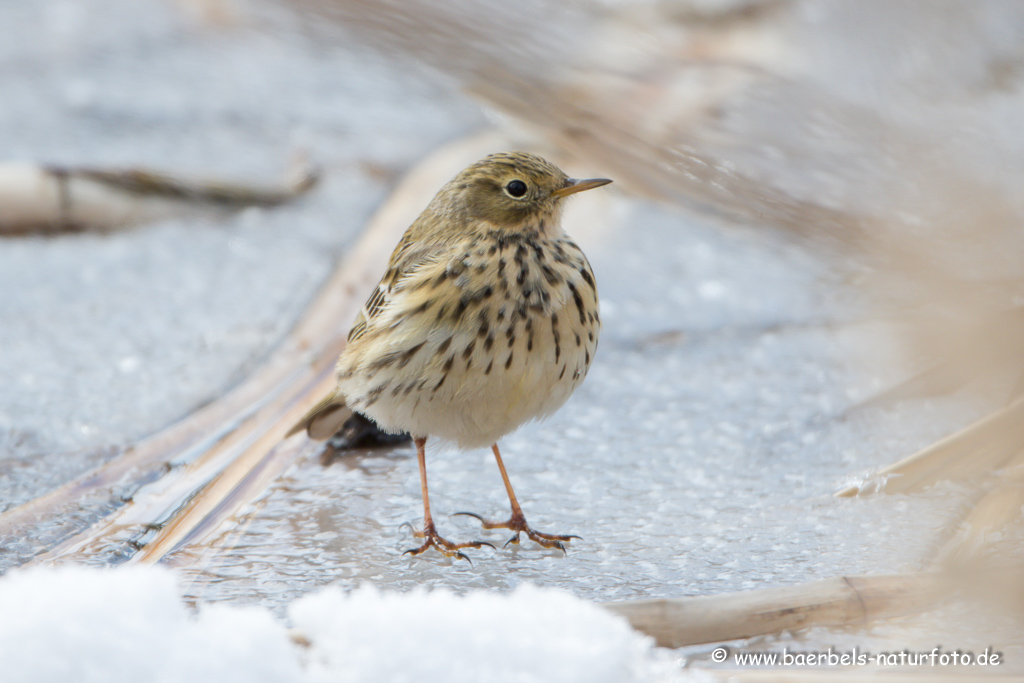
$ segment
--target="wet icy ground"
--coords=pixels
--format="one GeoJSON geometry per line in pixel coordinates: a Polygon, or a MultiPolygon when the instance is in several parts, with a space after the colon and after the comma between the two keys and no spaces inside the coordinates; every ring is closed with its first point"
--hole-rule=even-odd
{"type": "MultiPolygon", "coordinates": [[[[312,460],[299,465],[273,489],[226,554],[184,570],[196,581],[188,590],[198,599],[285,604],[316,584],[334,582],[353,587],[364,581],[405,589],[421,585],[510,589],[523,582],[562,588],[596,600],[705,594],[798,582],[845,573],[910,571],[918,568],[941,526],[955,513],[956,494],[946,489],[920,495],[837,500],[830,495],[847,478],[888,462],[942,434],[950,420],[963,419],[964,409],[928,407],[907,411],[877,429],[874,421],[836,417],[870,387],[847,359],[856,313],[855,301],[818,258],[788,240],[747,230],[728,231],[667,209],[640,204],[613,233],[580,243],[591,258],[601,294],[604,328],[595,364],[580,391],[548,422],[530,424],[501,442],[507,466],[529,521],[540,530],[581,535],[566,555],[529,544],[501,548],[506,532],[481,532],[470,518],[446,519],[445,513],[468,510],[496,518],[507,514],[507,500],[490,451],[427,450],[432,506],[444,534],[453,540],[486,539],[502,549],[469,551],[474,564],[400,555],[416,543],[409,530],[422,519],[417,466],[412,445],[354,454],[325,469],[312,460]]],[[[170,561],[190,564],[198,559],[186,551],[170,561]]]]}
{"type": "MultiPolygon", "coordinates": [[[[955,486],[940,486],[922,495],[835,500],[830,494],[842,482],[912,451],[973,418],[975,407],[955,401],[910,403],[880,414],[840,418],[843,410],[894,379],[855,361],[865,344],[878,342],[862,325],[863,310],[843,278],[844,260],[755,227],[726,229],[707,218],[622,197],[629,204],[614,230],[579,236],[597,274],[605,326],[592,374],[566,407],[546,423],[530,425],[501,443],[511,475],[530,522],[540,530],[579,534],[566,555],[531,547],[473,551],[474,564],[402,556],[422,515],[416,464],[410,446],[355,454],[330,467],[304,460],[277,483],[233,537],[231,549],[210,559],[183,552],[173,556],[193,600],[256,604],[277,609],[327,583],[349,589],[362,582],[404,590],[421,586],[510,590],[526,581],[598,600],[705,594],[793,583],[840,574],[916,570],[965,497],[955,486]]],[[[443,80],[357,50],[235,28],[215,31],[169,5],[118,0],[22,2],[0,1],[0,144],[10,159],[86,165],[137,164],[172,170],[266,180],[282,175],[289,156],[302,150],[325,169],[323,183],[291,207],[197,220],[169,221],[123,233],[4,240],[0,246],[0,511],[46,491],[217,396],[256,366],[294,322],[318,284],[386,193],[393,178],[437,145],[481,127],[485,116],[443,80]]],[[[448,519],[445,513],[468,510],[499,517],[508,505],[489,452],[429,452],[432,504],[443,533],[454,540],[482,537],[502,546],[503,532],[483,533],[467,518],[448,519]]]]}

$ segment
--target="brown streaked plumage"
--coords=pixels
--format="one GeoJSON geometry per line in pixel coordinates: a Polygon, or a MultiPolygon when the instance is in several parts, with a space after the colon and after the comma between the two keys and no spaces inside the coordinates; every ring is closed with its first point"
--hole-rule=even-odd
{"type": "Polygon", "coordinates": [[[561,548],[572,536],[541,534],[528,527],[510,484],[496,441],[528,420],[549,416],[564,403],[586,375],[595,352],[600,328],[596,285],[588,260],[560,227],[563,197],[612,182],[605,179],[574,180],[537,155],[516,152],[491,155],[464,170],[443,187],[404,235],[392,255],[385,274],[356,319],[336,368],[338,388],[309,412],[288,435],[306,428],[311,438],[326,439],[339,429],[352,410],[370,417],[385,430],[411,432],[417,444],[425,518],[422,546],[408,552],[417,554],[432,546],[447,556],[466,558],[459,549],[490,544],[448,542],[437,534],[430,512],[425,465],[425,441],[430,435],[467,447],[492,446],[510,499],[512,514],[507,522],[482,521],[485,528],[508,528],[516,533],[509,542],[518,542],[521,531],[543,546],[561,548]]]}

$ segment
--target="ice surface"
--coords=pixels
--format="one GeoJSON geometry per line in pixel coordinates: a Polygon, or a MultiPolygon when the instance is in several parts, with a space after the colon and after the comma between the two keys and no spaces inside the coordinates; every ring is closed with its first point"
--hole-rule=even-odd
{"type": "Polygon", "coordinates": [[[24,683],[139,683],[188,683],[208,681],[248,683],[451,681],[623,683],[684,680],[674,660],[652,646],[652,641],[634,632],[623,619],[563,592],[524,586],[508,596],[479,591],[463,597],[441,590],[399,595],[368,587],[346,594],[335,588],[306,596],[289,607],[290,626],[262,608],[202,604],[194,613],[181,600],[174,573],[162,567],[134,567],[106,570],[72,567],[9,572],[0,581],[0,673],[5,681],[24,683]]]}

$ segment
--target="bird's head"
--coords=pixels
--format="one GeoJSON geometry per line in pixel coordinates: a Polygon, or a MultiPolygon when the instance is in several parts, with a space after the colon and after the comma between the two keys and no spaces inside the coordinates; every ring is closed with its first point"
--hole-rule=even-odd
{"type": "Polygon", "coordinates": [[[543,232],[559,230],[560,203],[563,198],[574,193],[608,184],[611,180],[601,178],[578,180],[570,178],[560,169],[538,156],[523,151],[491,155],[465,169],[442,190],[448,207],[457,207],[473,224],[489,226],[485,229],[513,232],[543,232]]]}

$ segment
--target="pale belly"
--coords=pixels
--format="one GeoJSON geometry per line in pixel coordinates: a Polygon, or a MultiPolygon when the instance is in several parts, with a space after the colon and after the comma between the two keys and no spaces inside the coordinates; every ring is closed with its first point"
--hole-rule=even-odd
{"type": "MultiPolygon", "coordinates": [[[[374,319],[376,328],[358,348],[348,349],[339,363],[339,387],[350,407],[374,419],[383,429],[443,439],[467,448],[489,446],[527,421],[547,417],[560,408],[584,379],[595,354],[600,328],[596,292],[588,266],[580,253],[578,262],[560,264],[556,282],[541,281],[541,266],[523,267],[527,277],[517,279],[510,266],[507,284],[451,314],[458,297],[442,297],[437,290],[416,290],[374,319]]],[[[454,285],[461,292],[479,292],[500,275],[487,269],[468,268],[454,285]]]]}
{"type": "MultiPolygon", "coordinates": [[[[434,392],[435,380],[407,393],[403,390],[392,396],[386,389],[378,401],[362,410],[386,429],[434,437],[454,442],[465,448],[488,446],[526,422],[549,416],[561,407],[585,377],[596,348],[596,335],[592,343],[583,335],[580,346],[575,346],[575,332],[570,335],[571,348],[563,347],[556,362],[553,338],[535,335],[531,351],[527,351],[527,340],[517,338],[510,347],[504,338],[497,351],[486,352],[476,347],[467,359],[459,353],[442,386],[434,392]]],[[[433,377],[437,375],[437,365],[428,363],[414,375],[433,377]]],[[[451,346],[464,350],[469,342],[468,335],[456,335],[451,346]]]]}

